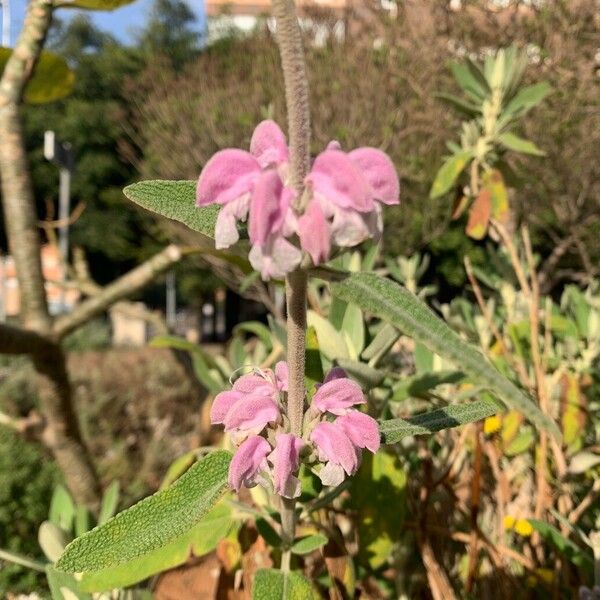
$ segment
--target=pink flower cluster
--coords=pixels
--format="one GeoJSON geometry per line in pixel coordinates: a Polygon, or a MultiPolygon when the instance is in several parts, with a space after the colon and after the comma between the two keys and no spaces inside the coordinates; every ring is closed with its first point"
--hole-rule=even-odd
{"type": "Polygon", "coordinates": [[[382,228],[381,204],[399,204],[399,181],[394,165],[386,154],[378,149],[365,147],[345,153],[337,142],[331,142],[325,151],[317,156],[305,181],[305,195],[299,199],[289,180],[289,151],[284,134],[274,121],[263,121],[256,128],[251,139],[250,152],[237,149],[228,149],[218,152],[208,161],[199,177],[197,188],[197,206],[204,206],[215,203],[222,206],[216,222],[215,239],[217,249],[227,248],[238,241],[237,221],[248,221],[248,230],[251,246],[249,257],[251,263],[264,279],[281,278],[299,266],[302,260],[302,249],[309,255],[315,265],[329,260],[332,244],[339,247],[352,247],[369,238],[380,236],[382,228]],[[291,241],[297,236],[300,248],[291,241]],[[298,211],[298,206],[304,207],[303,213],[298,211]]]}
{"type": "Polygon", "coordinates": [[[380,435],[377,421],[353,407],[366,402],[360,386],[348,378],[342,369],[334,368],[318,387],[307,415],[302,439],[286,431],[289,425],[286,413],[287,363],[279,362],[274,371],[266,370],[243,376],[234,382],[232,389],[218,394],[213,402],[211,420],[213,424],[222,424],[238,447],[230,466],[229,485],[238,492],[242,486],[251,487],[260,483],[266,485],[270,482],[275,493],[287,498],[299,497],[302,487],[297,476],[301,462],[308,464],[320,477],[324,485],[333,486],[340,484],[346,476],[354,474],[360,465],[362,449],[367,449],[374,453],[379,449],[380,435]]]}

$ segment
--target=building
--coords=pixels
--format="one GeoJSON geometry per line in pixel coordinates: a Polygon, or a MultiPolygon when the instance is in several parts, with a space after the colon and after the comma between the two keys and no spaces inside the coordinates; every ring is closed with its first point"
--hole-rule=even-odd
{"type": "MultiPolygon", "coordinates": [[[[74,289],[68,289],[58,284],[65,280],[65,272],[57,246],[46,244],[41,249],[42,270],[45,281],[46,293],[51,314],[57,314],[70,311],[79,299],[80,295],[79,291],[74,289]]],[[[9,255],[0,256],[0,322],[9,317],[17,317],[20,312],[20,293],[16,270],[13,258],[9,255]]]]}

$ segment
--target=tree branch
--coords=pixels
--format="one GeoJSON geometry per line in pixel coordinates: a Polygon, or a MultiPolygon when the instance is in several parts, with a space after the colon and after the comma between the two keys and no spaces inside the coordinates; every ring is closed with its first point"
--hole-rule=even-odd
{"type": "Polygon", "coordinates": [[[4,324],[0,324],[0,354],[32,354],[40,348],[49,346],[50,342],[44,337],[34,331],[8,325],[4,324]]]}
{"type": "Polygon", "coordinates": [[[156,255],[107,286],[100,292],[84,301],[71,313],[58,319],[55,323],[53,334],[60,339],[94,317],[102,313],[109,307],[119,301],[132,295],[149,284],[160,274],[178,262],[182,256],[182,249],[176,245],[170,245],[156,255]]]}

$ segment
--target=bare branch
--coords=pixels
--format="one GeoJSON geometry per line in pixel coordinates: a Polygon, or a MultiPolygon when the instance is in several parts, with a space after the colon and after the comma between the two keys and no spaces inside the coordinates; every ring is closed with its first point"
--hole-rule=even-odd
{"type": "Polygon", "coordinates": [[[183,254],[181,248],[176,245],[170,245],[156,255],[107,286],[100,292],[81,303],[71,314],[61,317],[56,321],[53,332],[57,337],[61,338],[92,318],[102,313],[109,307],[117,302],[134,294],[149,284],[159,275],[181,260],[183,254]]]}

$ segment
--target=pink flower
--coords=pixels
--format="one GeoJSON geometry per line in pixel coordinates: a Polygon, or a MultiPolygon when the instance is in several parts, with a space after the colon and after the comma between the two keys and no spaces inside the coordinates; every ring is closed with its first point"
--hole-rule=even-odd
{"type": "Polygon", "coordinates": [[[360,455],[355,446],[342,429],[334,423],[324,421],[318,424],[311,433],[310,438],[316,448],[319,460],[326,463],[324,468],[325,472],[321,471],[320,475],[324,485],[339,485],[344,478],[344,471],[348,476],[355,473],[360,463],[360,455]]]}
{"type": "Polygon", "coordinates": [[[347,413],[353,406],[366,403],[363,393],[359,385],[352,380],[344,377],[329,380],[320,386],[313,397],[312,406],[322,413],[328,412],[335,415],[342,415],[347,413]]]}
{"type": "Polygon", "coordinates": [[[380,445],[380,434],[379,427],[376,420],[369,416],[357,410],[351,410],[346,414],[339,417],[335,420],[335,424],[341,428],[353,444],[359,448],[365,448],[374,453],[378,452],[380,445]]]}
{"type": "Polygon", "coordinates": [[[243,485],[247,487],[252,487],[256,485],[256,477],[261,470],[265,470],[267,466],[266,458],[271,450],[269,443],[263,438],[258,436],[251,436],[240,445],[231,462],[229,472],[229,485],[238,492],[243,485]]]}
{"type": "Polygon", "coordinates": [[[330,225],[331,238],[337,246],[346,247],[357,245],[366,239],[380,235],[382,227],[381,208],[378,202],[386,204],[399,204],[399,180],[393,164],[387,155],[378,149],[365,147],[346,153],[340,150],[339,144],[331,143],[326,150],[317,157],[305,182],[312,192],[312,196],[320,205],[323,214],[330,225]]]}
{"type": "Polygon", "coordinates": [[[249,432],[255,434],[260,433],[268,424],[277,422],[280,418],[280,412],[278,407],[269,395],[254,395],[250,394],[243,397],[234,404],[229,410],[224,418],[223,423],[227,432],[249,432]]]}
{"type": "Polygon", "coordinates": [[[268,458],[273,465],[273,483],[275,492],[281,496],[288,498],[294,498],[299,496],[301,492],[301,484],[298,478],[294,476],[299,467],[299,456],[300,452],[305,445],[302,439],[292,434],[286,433],[277,435],[275,448],[268,458]]]}
{"type": "Polygon", "coordinates": [[[302,248],[310,255],[312,260],[315,265],[328,261],[331,249],[331,228],[325,217],[320,205],[316,200],[312,200],[309,204],[303,215],[298,219],[298,234],[302,248]]]}

